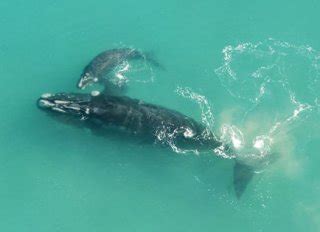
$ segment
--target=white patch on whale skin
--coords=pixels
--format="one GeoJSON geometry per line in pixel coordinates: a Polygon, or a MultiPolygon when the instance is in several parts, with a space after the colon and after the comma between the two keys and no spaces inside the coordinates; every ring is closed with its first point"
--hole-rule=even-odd
{"type": "Polygon", "coordinates": [[[52,108],[52,109],[59,112],[65,113],[67,112],[59,108],[55,107],[52,108]]]}
{"type": "Polygon", "coordinates": [[[80,80],[78,84],[78,86],[80,89],[84,89],[86,86],[90,85],[90,82],[87,81],[91,80],[96,81],[92,78],[94,77],[91,77],[89,73],[85,73],[80,80]],[[85,83],[86,82],[88,83],[85,83]]]}
{"type": "Polygon", "coordinates": [[[55,100],[53,101],[57,104],[67,104],[71,102],[67,101],[59,100],[55,100]]]}
{"type": "Polygon", "coordinates": [[[91,96],[95,97],[96,96],[100,95],[100,92],[95,90],[91,92],[91,96]]]}
{"type": "Polygon", "coordinates": [[[77,110],[75,111],[80,111],[81,109],[81,108],[77,106],[72,105],[70,106],[65,106],[65,108],[70,109],[77,110]]]}
{"type": "Polygon", "coordinates": [[[85,113],[88,114],[90,113],[90,109],[88,108],[86,108],[85,113]]]}
{"type": "Polygon", "coordinates": [[[50,93],[45,93],[41,95],[41,98],[48,98],[52,96],[52,94],[50,93]]]}
{"type": "Polygon", "coordinates": [[[78,84],[78,88],[83,89],[84,89],[85,86],[83,85],[83,81],[82,78],[78,84]]]}

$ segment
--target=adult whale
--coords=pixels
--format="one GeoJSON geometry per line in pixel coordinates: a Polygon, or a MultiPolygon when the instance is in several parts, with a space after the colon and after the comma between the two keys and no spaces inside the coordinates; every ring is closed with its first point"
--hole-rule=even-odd
{"type": "MultiPolygon", "coordinates": [[[[92,129],[107,129],[111,127],[119,128],[133,135],[151,139],[156,142],[158,141],[179,149],[194,149],[198,150],[219,149],[226,146],[214,136],[209,129],[204,126],[193,119],[176,111],[160,106],[146,103],[142,101],[123,96],[115,96],[105,95],[95,91],[91,94],[73,93],[44,94],[38,99],[37,104],[39,108],[54,115],[65,119],[69,122],[71,121],[79,123],[92,129]]],[[[234,188],[238,198],[241,196],[252,177],[253,171],[249,166],[236,162],[234,169],[234,188]]]]}
{"type": "Polygon", "coordinates": [[[133,60],[145,60],[154,65],[161,68],[161,65],[149,55],[146,54],[136,49],[128,48],[119,48],[117,49],[113,49],[107,50],[99,54],[91,60],[91,61],[84,69],[77,84],[78,88],[82,89],[86,88],[90,84],[98,82],[107,85],[113,85],[108,78],[108,74],[118,66],[122,64],[126,61],[133,60]]]}

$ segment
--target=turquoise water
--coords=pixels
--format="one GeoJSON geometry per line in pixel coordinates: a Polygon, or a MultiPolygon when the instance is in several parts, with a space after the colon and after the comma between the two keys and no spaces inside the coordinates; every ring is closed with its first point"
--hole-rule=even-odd
{"type": "Polygon", "coordinates": [[[320,78],[320,34],[318,29],[320,3],[315,1],[257,1],[249,3],[241,1],[111,1],[14,0],[0,2],[1,16],[0,71],[1,75],[0,188],[0,227],[2,231],[239,231],[320,231],[320,200],[319,159],[320,139],[319,132],[320,78]],[[257,173],[240,200],[235,197],[232,184],[232,169],[235,162],[229,157],[218,157],[211,152],[199,155],[178,153],[164,148],[115,137],[99,137],[87,130],[60,123],[37,109],[36,100],[43,92],[78,91],[75,86],[83,67],[99,52],[116,47],[131,47],[151,52],[167,70],[159,70],[148,65],[130,70],[127,95],[177,110],[207,124],[217,136],[234,145],[238,158],[252,163],[257,169],[257,173]]]}

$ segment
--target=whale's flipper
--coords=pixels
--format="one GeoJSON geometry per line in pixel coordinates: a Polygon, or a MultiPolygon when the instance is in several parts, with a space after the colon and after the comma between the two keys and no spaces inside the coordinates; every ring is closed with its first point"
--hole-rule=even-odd
{"type": "Polygon", "coordinates": [[[233,183],[235,192],[238,199],[240,199],[248,184],[252,178],[254,174],[254,170],[253,167],[241,163],[236,161],[233,172],[233,183]]]}

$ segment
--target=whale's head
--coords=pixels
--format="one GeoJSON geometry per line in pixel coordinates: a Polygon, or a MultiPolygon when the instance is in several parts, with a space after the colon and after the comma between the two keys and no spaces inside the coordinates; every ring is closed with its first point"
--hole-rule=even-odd
{"type": "Polygon", "coordinates": [[[41,109],[47,112],[55,115],[66,116],[82,120],[84,120],[88,118],[92,109],[90,109],[91,105],[92,95],[88,94],[72,93],[60,93],[54,94],[46,93],[39,98],[37,102],[37,106],[41,109]]]}
{"type": "Polygon", "coordinates": [[[95,76],[92,72],[88,71],[85,70],[81,75],[79,80],[77,84],[77,87],[81,89],[85,89],[88,86],[94,83],[98,82],[98,78],[96,77],[95,76]]]}

